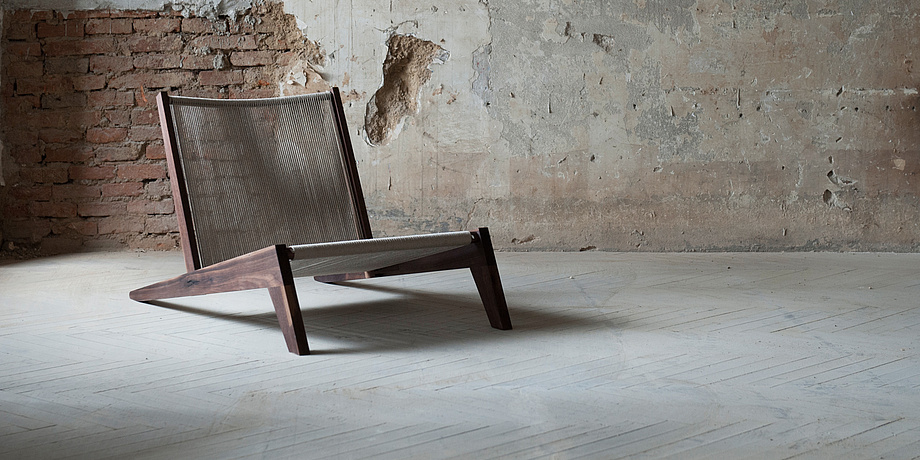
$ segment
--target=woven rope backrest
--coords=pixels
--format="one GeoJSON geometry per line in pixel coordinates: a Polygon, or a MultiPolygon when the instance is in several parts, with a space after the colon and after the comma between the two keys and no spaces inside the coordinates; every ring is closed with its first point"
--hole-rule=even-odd
{"type": "Polygon", "coordinates": [[[195,242],[202,267],[275,244],[302,244],[359,239],[357,211],[350,192],[342,141],[338,131],[332,94],[328,92],[302,96],[244,100],[221,100],[179,97],[169,97],[169,108],[180,168],[184,177],[195,242]]]}

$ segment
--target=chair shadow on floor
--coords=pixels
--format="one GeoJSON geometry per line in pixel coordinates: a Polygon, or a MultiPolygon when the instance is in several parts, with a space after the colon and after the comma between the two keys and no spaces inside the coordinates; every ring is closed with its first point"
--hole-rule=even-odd
{"type": "MultiPolygon", "coordinates": [[[[330,303],[328,296],[338,292],[323,293],[320,306],[311,306],[311,296],[318,293],[311,290],[301,294],[301,308],[308,337],[318,343],[312,354],[324,354],[376,352],[444,347],[466,343],[504,342],[530,339],[542,333],[567,334],[600,327],[596,314],[573,315],[571,305],[560,306],[561,311],[555,312],[545,307],[529,307],[515,302],[513,292],[508,295],[509,308],[515,329],[506,331],[492,329],[482,313],[483,305],[476,293],[436,293],[364,281],[339,283],[338,293],[356,289],[394,295],[389,298],[340,302],[339,298],[330,303]]],[[[280,328],[274,312],[233,314],[221,312],[216,303],[214,309],[185,305],[179,302],[149,301],[151,305],[197,315],[274,329],[280,328]]],[[[279,340],[279,348],[283,351],[283,342],[279,340]]]]}

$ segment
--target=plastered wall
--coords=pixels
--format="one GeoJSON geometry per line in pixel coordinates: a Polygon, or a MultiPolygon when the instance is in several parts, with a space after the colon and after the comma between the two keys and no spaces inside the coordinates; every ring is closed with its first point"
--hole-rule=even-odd
{"type": "MultiPolygon", "coordinates": [[[[566,250],[917,250],[920,246],[920,122],[916,52],[920,39],[920,5],[913,2],[794,1],[510,1],[329,1],[289,0],[283,5],[324,56],[314,69],[324,84],[342,87],[373,225],[378,235],[489,226],[500,248],[566,250]],[[396,51],[393,36],[415,37],[416,41],[396,51]]],[[[237,14],[220,8],[245,9],[245,2],[198,2],[178,5],[202,15],[237,14]]],[[[86,2],[80,8],[161,8],[157,1],[86,2]]],[[[53,2],[12,1],[14,7],[36,8],[53,2]]]]}

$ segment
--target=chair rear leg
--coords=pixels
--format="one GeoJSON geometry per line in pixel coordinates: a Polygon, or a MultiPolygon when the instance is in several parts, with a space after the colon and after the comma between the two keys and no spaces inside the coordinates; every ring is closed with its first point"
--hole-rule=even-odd
{"type": "Polygon", "coordinates": [[[506,330],[512,329],[510,317],[503,291],[498,271],[496,266],[483,265],[471,267],[471,271],[485,309],[492,327],[497,329],[506,330]]]}
{"type": "Polygon", "coordinates": [[[488,229],[483,227],[478,229],[479,238],[477,243],[480,253],[479,261],[473,264],[470,268],[479,293],[492,327],[501,330],[511,330],[512,326],[508,309],[504,294],[498,269],[488,229]]]}
{"type": "Polygon", "coordinates": [[[301,312],[296,292],[294,285],[283,285],[268,288],[283,335],[289,351],[298,355],[306,355],[310,354],[301,312]]]}

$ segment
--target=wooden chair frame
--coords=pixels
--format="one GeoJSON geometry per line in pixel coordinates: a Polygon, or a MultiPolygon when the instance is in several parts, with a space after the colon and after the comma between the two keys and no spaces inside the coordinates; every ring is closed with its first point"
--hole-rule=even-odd
{"type": "MultiPolygon", "coordinates": [[[[203,267],[194,236],[196,231],[189,209],[189,195],[182,172],[169,106],[169,95],[161,92],[157,98],[172,192],[179,224],[181,242],[187,273],[174,278],[131,291],[130,299],[144,302],[162,299],[264,288],[268,289],[288,350],[300,356],[310,353],[291,266],[294,252],[288,245],[277,244],[230,259],[203,267]]],[[[488,230],[483,227],[471,232],[471,244],[401,263],[365,272],[315,276],[315,280],[326,283],[454,269],[470,269],[491,326],[505,331],[512,328],[510,318],[488,230]]],[[[339,92],[336,87],[331,90],[334,105],[337,130],[344,153],[349,194],[358,219],[358,230],[362,239],[373,238],[339,92]]]]}

